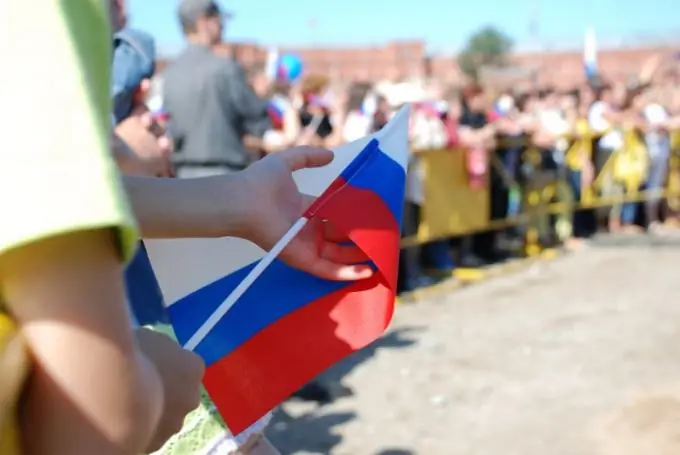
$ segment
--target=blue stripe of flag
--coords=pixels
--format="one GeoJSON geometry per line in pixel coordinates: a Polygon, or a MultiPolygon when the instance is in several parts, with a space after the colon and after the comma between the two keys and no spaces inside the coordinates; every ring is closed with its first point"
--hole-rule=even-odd
{"type": "MultiPolygon", "coordinates": [[[[196,348],[196,353],[200,355],[208,366],[225,356],[269,325],[307,304],[352,284],[352,282],[337,282],[324,280],[288,266],[277,259],[258,279],[218,323],[196,348]],[[284,293],[276,292],[285,289],[284,293]]],[[[184,344],[254,267],[253,263],[198,290],[170,306],[169,311],[179,342],[184,344]]]]}
{"type": "Polygon", "coordinates": [[[361,172],[357,172],[349,178],[349,183],[356,188],[367,190],[376,193],[388,207],[398,224],[401,226],[406,179],[406,174],[403,167],[379,149],[379,145],[377,141],[373,141],[378,148],[377,153],[372,153],[362,167],[361,172]]]}

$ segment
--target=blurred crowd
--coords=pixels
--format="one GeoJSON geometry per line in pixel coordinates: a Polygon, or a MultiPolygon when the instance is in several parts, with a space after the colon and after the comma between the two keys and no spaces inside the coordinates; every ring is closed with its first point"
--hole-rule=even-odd
{"type": "MultiPolygon", "coordinates": [[[[295,145],[310,145],[331,148],[380,130],[401,105],[412,105],[410,132],[412,155],[408,176],[404,225],[404,236],[417,233],[420,211],[425,201],[421,157],[430,150],[450,149],[452,153],[464,153],[469,186],[489,189],[490,220],[499,220],[517,214],[519,209],[511,194],[513,187],[527,178],[527,164],[523,154],[529,149],[540,152],[540,167],[561,173],[570,186],[574,200],[579,201],[607,162],[609,171],[599,186],[599,196],[615,198],[640,189],[660,190],[665,184],[671,150],[671,132],[680,125],[680,74],[673,60],[656,54],[640,70],[640,74],[626,81],[611,80],[599,75],[584,76],[582,84],[566,92],[526,81],[511,88],[476,84],[448,88],[432,80],[405,80],[375,83],[357,82],[341,85],[322,75],[306,75],[294,83],[268,74],[265,65],[243,68],[248,84],[258,98],[266,101],[269,123],[256,132],[243,131],[242,140],[252,160],[295,145]]],[[[430,284],[440,276],[449,276],[455,266],[476,267],[512,256],[521,237],[517,229],[488,232],[451,240],[447,239],[402,251],[401,291],[410,291],[430,284]]],[[[645,216],[643,226],[656,230],[662,215],[659,197],[650,197],[641,205],[635,202],[617,203],[596,211],[579,211],[574,214],[569,245],[578,246],[581,240],[602,227],[611,231],[634,232],[641,230],[639,212],[645,216]]]]}
{"type": "MultiPolygon", "coordinates": [[[[11,216],[0,245],[3,294],[0,299],[0,362],[15,374],[0,382],[0,453],[27,453],[115,453],[280,455],[263,433],[273,415],[270,409],[328,362],[313,358],[339,344],[307,350],[309,335],[279,351],[269,340],[262,353],[235,355],[236,348],[213,355],[211,386],[232,388],[244,398],[240,411],[227,399],[219,399],[229,412],[250,412],[232,433],[220,416],[226,412],[200,388],[205,366],[200,356],[176,344],[161,289],[147,252],[148,239],[239,237],[271,252],[310,200],[297,189],[291,172],[328,163],[333,155],[326,150],[381,130],[401,106],[411,105],[410,146],[402,236],[415,237],[433,199],[444,191],[432,186],[428,166],[436,154],[465,164],[449,174],[478,196],[485,221],[506,220],[524,212],[524,202],[536,181],[563,182],[572,202],[586,201],[594,186],[603,205],[571,212],[568,245],[575,247],[598,229],[624,233],[662,229],[661,220],[675,215],[663,198],[680,129],[680,73],[676,62],[661,55],[651,58],[635,78],[624,82],[588,71],[580,85],[563,92],[530,80],[508,87],[488,83],[449,87],[432,80],[339,83],[323,75],[273,71],[267,65],[247,67],[216,53],[228,14],[213,0],[180,0],[176,13],[187,47],[162,71],[156,71],[155,40],[146,32],[127,28],[125,0],[109,0],[112,35],[106,37],[104,2],[89,2],[81,8],[68,8],[65,2],[46,2],[52,9],[36,19],[21,2],[8,2],[14,40],[9,67],[22,69],[10,85],[37,89],[15,113],[3,169],[11,216]],[[247,410],[246,402],[266,394],[265,384],[281,384],[278,368],[292,371],[287,386],[272,391],[270,397],[247,410]],[[47,74],[59,74],[59,90],[34,82],[47,74]],[[20,216],[27,205],[43,217],[20,216]],[[35,58],[38,41],[52,47],[35,58]],[[123,281],[120,260],[130,258],[123,281]],[[42,135],[31,134],[39,123],[42,135]],[[219,362],[231,357],[229,368],[219,362]]],[[[457,267],[478,267],[515,255],[526,237],[521,224],[497,223],[498,228],[409,243],[400,251],[398,292],[412,291],[452,274],[457,267]]],[[[325,280],[355,282],[373,274],[365,253],[345,238],[327,232],[327,223],[311,223],[277,256],[289,266],[325,280]]],[[[317,379],[294,393],[295,397],[324,403],[337,396],[336,387],[317,379]]],[[[172,264],[173,274],[196,281],[186,254],[172,264]]],[[[547,229],[541,244],[566,240],[556,229],[547,229]]],[[[313,327],[317,320],[299,318],[300,326],[313,327]]],[[[343,341],[342,356],[357,346],[343,341]]],[[[188,345],[202,332],[191,327],[188,345]]],[[[240,341],[242,347],[256,338],[254,332],[240,341]]],[[[446,194],[438,209],[451,207],[446,194]]],[[[204,287],[190,295],[205,299],[204,287]]],[[[261,334],[274,325],[253,326],[261,334]]],[[[175,328],[186,321],[174,314],[175,328]]],[[[240,259],[236,252],[218,258],[240,259]]]]}

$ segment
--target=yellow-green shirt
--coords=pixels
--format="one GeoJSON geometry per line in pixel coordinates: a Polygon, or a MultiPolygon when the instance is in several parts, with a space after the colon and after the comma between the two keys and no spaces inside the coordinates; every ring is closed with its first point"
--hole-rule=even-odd
{"type": "Polygon", "coordinates": [[[0,2],[0,49],[2,53],[2,102],[4,114],[0,138],[0,253],[50,236],[86,229],[109,227],[118,228],[125,258],[131,257],[138,237],[135,222],[127,201],[117,169],[110,152],[110,85],[111,37],[105,0],[34,0],[30,2],[11,0],[0,2]]]}

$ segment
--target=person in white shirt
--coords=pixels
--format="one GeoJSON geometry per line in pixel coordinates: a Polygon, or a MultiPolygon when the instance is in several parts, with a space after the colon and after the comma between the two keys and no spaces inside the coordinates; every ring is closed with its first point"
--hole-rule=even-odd
{"type": "Polygon", "coordinates": [[[361,138],[369,134],[372,129],[372,118],[376,108],[375,103],[371,103],[372,96],[369,84],[354,84],[348,89],[347,107],[346,115],[342,129],[342,134],[344,142],[350,142],[361,138]]]}
{"type": "MultiPolygon", "coordinates": [[[[407,237],[417,234],[421,210],[425,202],[424,181],[424,169],[421,162],[422,153],[432,150],[443,149],[446,145],[447,137],[444,125],[436,112],[429,103],[418,103],[414,108],[411,115],[410,136],[412,153],[410,159],[406,185],[406,201],[404,214],[403,233],[407,237]]],[[[424,286],[434,284],[434,280],[422,272],[421,264],[424,257],[440,274],[449,276],[453,269],[453,260],[450,258],[448,240],[429,242],[421,247],[410,247],[402,249],[400,253],[400,279],[402,291],[411,291],[424,286]]]]}
{"type": "Polygon", "coordinates": [[[659,210],[661,199],[661,194],[667,175],[671,148],[668,130],[669,115],[665,107],[653,99],[643,109],[642,113],[646,123],[645,134],[645,142],[649,155],[649,166],[648,177],[645,186],[647,191],[655,192],[645,200],[645,213],[649,229],[654,230],[660,226],[659,219],[659,210]]]}

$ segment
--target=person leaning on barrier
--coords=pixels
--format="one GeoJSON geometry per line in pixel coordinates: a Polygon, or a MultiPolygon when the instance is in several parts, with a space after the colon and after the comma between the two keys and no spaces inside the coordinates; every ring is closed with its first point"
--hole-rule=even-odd
{"type": "MultiPolygon", "coordinates": [[[[471,136],[472,146],[469,153],[483,153],[487,155],[485,162],[490,163],[489,157],[495,152],[496,142],[496,126],[489,120],[489,100],[483,88],[473,83],[464,89],[462,100],[463,113],[459,125],[471,129],[471,136]]],[[[505,254],[498,249],[498,237],[496,232],[489,231],[467,236],[463,241],[463,246],[461,254],[461,266],[477,266],[504,258],[505,254]]],[[[489,167],[491,175],[490,182],[489,200],[492,210],[491,219],[505,218],[505,211],[500,201],[504,197],[493,167],[489,167]]]]}
{"type": "Polygon", "coordinates": [[[584,245],[584,239],[590,236],[593,232],[593,214],[591,210],[585,210],[579,206],[583,201],[584,189],[591,185],[593,180],[593,163],[591,158],[592,142],[587,117],[590,102],[586,97],[582,97],[579,90],[571,95],[571,100],[565,104],[565,115],[571,126],[569,133],[569,144],[564,157],[566,183],[571,191],[574,205],[571,221],[571,231],[564,245],[570,249],[578,249],[584,245]]]}
{"type": "Polygon", "coordinates": [[[650,193],[644,203],[646,221],[649,229],[653,231],[660,228],[660,208],[663,188],[666,180],[671,152],[671,146],[670,129],[673,125],[668,112],[659,99],[652,95],[646,101],[642,110],[644,142],[649,156],[649,171],[643,187],[650,193]]]}
{"type": "MultiPolygon", "coordinates": [[[[411,153],[407,176],[403,226],[402,233],[404,237],[409,237],[417,234],[420,217],[421,209],[425,201],[424,178],[424,169],[421,158],[430,151],[444,148],[447,140],[446,131],[442,122],[436,113],[424,106],[415,108],[411,115],[410,137],[411,153]]],[[[423,264],[425,263],[442,275],[451,276],[454,266],[449,250],[449,242],[445,240],[435,240],[422,245],[405,247],[400,250],[399,279],[401,292],[410,292],[435,283],[436,279],[423,273],[423,264]]]]}
{"type": "MultiPolygon", "coordinates": [[[[619,83],[616,87],[601,78],[595,78],[591,83],[595,96],[595,101],[590,108],[588,115],[589,126],[598,138],[594,149],[595,175],[599,182],[599,196],[606,198],[614,197],[618,191],[612,173],[608,171],[603,173],[605,166],[617,151],[624,147],[624,138],[622,128],[625,118],[624,103],[625,91],[623,94],[619,83]]],[[[606,224],[609,231],[619,231],[621,227],[620,211],[618,207],[612,211],[612,204],[595,210],[600,224],[606,224]]],[[[631,224],[633,220],[625,219],[626,224],[631,224]]]]}

